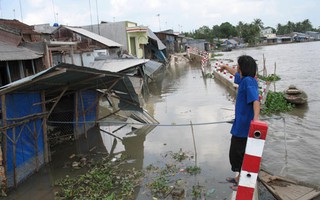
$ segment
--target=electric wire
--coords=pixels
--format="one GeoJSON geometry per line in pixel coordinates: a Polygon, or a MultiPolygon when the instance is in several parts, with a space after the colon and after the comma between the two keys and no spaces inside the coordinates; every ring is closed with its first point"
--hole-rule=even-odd
{"type": "MultiPolygon", "coordinates": [[[[79,124],[90,123],[94,123],[111,124],[115,124],[124,125],[122,124],[131,125],[135,125],[154,126],[166,126],[170,127],[183,126],[190,126],[190,123],[186,123],[176,124],[174,123],[170,124],[152,123],[140,123],[121,121],[105,121],[101,120],[103,121],[85,121],[77,122],[79,124]]],[[[226,120],[220,121],[208,122],[192,123],[193,126],[212,125],[217,124],[231,123],[232,124],[234,120],[233,119],[231,120],[226,120]]],[[[75,124],[76,122],[56,121],[48,121],[48,123],[59,124],[75,124]]],[[[261,121],[265,121],[273,119],[283,119],[283,117],[271,117],[269,118],[265,118],[259,120],[261,121]]]]}

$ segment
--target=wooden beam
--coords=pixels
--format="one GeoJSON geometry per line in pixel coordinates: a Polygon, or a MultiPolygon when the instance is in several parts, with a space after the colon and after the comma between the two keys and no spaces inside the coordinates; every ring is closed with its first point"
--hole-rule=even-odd
{"type": "MultiPolygon", "coordinates": [[[[38,79],[36,78],[37,79],[32,79],[28,81],[23,84],[23,87],[31,85],[40,80],[54,76],[58,75],[56,74],[61,74],[66,72],[65,68],[64,70],[62,70],[61,69],[57,71],[40,77],[38,79]]],[[[13,91],[20,87],[22,87],[22,85],[16,85],[18,86],[9,87],[0,91],[0,95],[2,95],[13,91]]]]}
{"type": "Polygon", "coordinates": [[[85,138],[87,138],[87,134],[86,123],[86,114],[84,108],[83,96],[82,95],[80,91],[79,93],[81,101],[81,107],[83,120],[83,124],[84,130],[85,138]]]}
{"type": "Polygon", "coordinates": [[[75,127],[76,126],[74,130],[74,137],[76,141],[78,138],[78,133],[77,129],[78,130],[79,123],[79,119],[78,104],[79,106],[78,98],[79,92],[76,92],[74,96],[75,96],[75,119],[76,123],[75,127]]]}
{"type": "Polygon", "coordinates": [[[16,169],[17,171],[16,167],[17,169],[16,160],[16,137],[15,139],[16,130],[14,126],[13,128],[12,133],[13,137],[12,135],[13,138],[12,138],[14,142],[13,143],[13,170],[14,186],[16,189],[17,185],[17,173],[16,169]]]}
{"type": "Polygon", "coordinates": [[[6,130],[14,127],[19,126],[32,120],[39,118],[44,118],[47,113],[42,113],[38,114],[29,115],[26,117],[18,118],[14,118],[14,120],[10,119],[5,121],[23,120],[22,121],[14,123],[12,123],[8,125],[7,124],[2,126],[0,129],[0,131],[4,131],[6,130]]]}
{"type": "Polygon", "coordinates": [[[67,85],[60,94],[57,99],[57,100],[52,107],[47,116],[47,120],[48,119],[55,107],[60,100],[64,93],[67,91],[68,87],[67,85]]]}

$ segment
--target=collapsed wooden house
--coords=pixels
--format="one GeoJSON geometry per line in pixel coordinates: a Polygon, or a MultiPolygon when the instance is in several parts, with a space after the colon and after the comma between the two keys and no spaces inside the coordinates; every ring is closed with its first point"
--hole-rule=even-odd
{"type": "MultiPolygon", "coordinates": [[[[36,74],[0,87],[0,92],[1,100],[0,104],[1,142],[1,149],[0,160],[2,160],[0,168],[1,190],[15,187],[30,175],[38,170],[41,166],[50,161],[50,151],[48,135],[55,131],[59,131],[58,127],[68,126],[70,133],[76,139],[80,137],[86,137],[90,128],[98,124],[99,102],[103,95],[106,99],[115,98],[117,101],[107,101],[111,103],[117,102],[117,110],[108,115],[112,115],[119,110],[129,109],[143,113],[143,109],[140,106],[138,97],[131,82],[128,77],[122,74],[105,71],[68,64],[60,64],[36,74]]],[[[66,134],[61,129],[58,135],[66,134]]]]}

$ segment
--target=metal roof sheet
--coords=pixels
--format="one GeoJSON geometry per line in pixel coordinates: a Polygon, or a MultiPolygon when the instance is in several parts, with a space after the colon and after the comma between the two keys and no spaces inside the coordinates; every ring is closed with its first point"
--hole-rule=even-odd
{"type": "Polygon", "coordinates": [[[144,69],[145,75],[146,73],[149,77],[154,73],[163,65],[162,63],[150,60],[151,61],[149,61],[145,64],[144,69]]]}
{"type": "Polygon", "coordinates": [[[161,50],[165,49],[166,47],[161,41],[151,30],[151,29],[148,28],[148,36],[154,40],[156,40],[158,45],[158,49],[161,50]]]}
{"type": "Polygon", "coordinates": [[[127,76],[117,73],[108,72],[91,68],[78,66],[69,64],[62,63],[53,67],[36,74],[19,80],[1,87],[0,88],[0,95],[10,93],[25,92],[38,92],[45,91],[46,96],[50,96],[55,97],[59,95],[63,89],[67,87],[67,91],[71,92],[79,90],[92,89],[106,89],[120,92],[120,94],[124,97],[120,97],[126,99],[130,101],[135,105],[139,105],[139,100],[137,95],[134,90],[133,86],[131,82],[127,76]]]}
{"type": "Polygon", "coordinates": [[[148,59],[108,59],[104,60],[99,60],[94,62],[90,67],[97,69],[102,70],[113,72],[120,72],[127,69],[143,64],[149,61],[148,59]]]}
{"type": "Polygon", "coordinates": [[[79,34],[83,35],[87,37],[97,41],[109,47],[121,47],[122,45],[105,37],[99,35],[89,31],[82,28],[75,27],[63,26],[64,27],[79,34]]]}
{"type": "Polygon", "coordinates": [[[39,58],[43,56],[43,54],[39,53],[36,52],[26,48],[19,46],[18,47],[14,45],[3,42],[0,41],[0,61],[4,61],[21,60],[28,60],[35,59],[39,58]]]}

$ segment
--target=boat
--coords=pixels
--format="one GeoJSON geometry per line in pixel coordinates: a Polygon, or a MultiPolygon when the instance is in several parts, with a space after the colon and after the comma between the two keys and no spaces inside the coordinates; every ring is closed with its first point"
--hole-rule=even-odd
{"type": "Polygon", "coordinates": [[[222,49],[223,52],[227,52],[232,51],[232,48],[230,47],[226,47],[222,49]]]}
{"type": "Polygon", "coordinates": [[[311,200],[317,198],[317,200],[320,196],[320,191],[319,187],[309,185],[291,180],[284,177],[276,176],[264,170],[260,170],[259,175],[259,180],[267,189],[277,200],[311,200]]]}
{"type": "Polygon", "coordinates": [[[284,91],[284,97],[287,101],[288,102],[294,104],[304,104],[306,103],[308,98],[306,93],[304,91],[300,90],[293,85],[290,85],[288,89],[284,91]]]}

